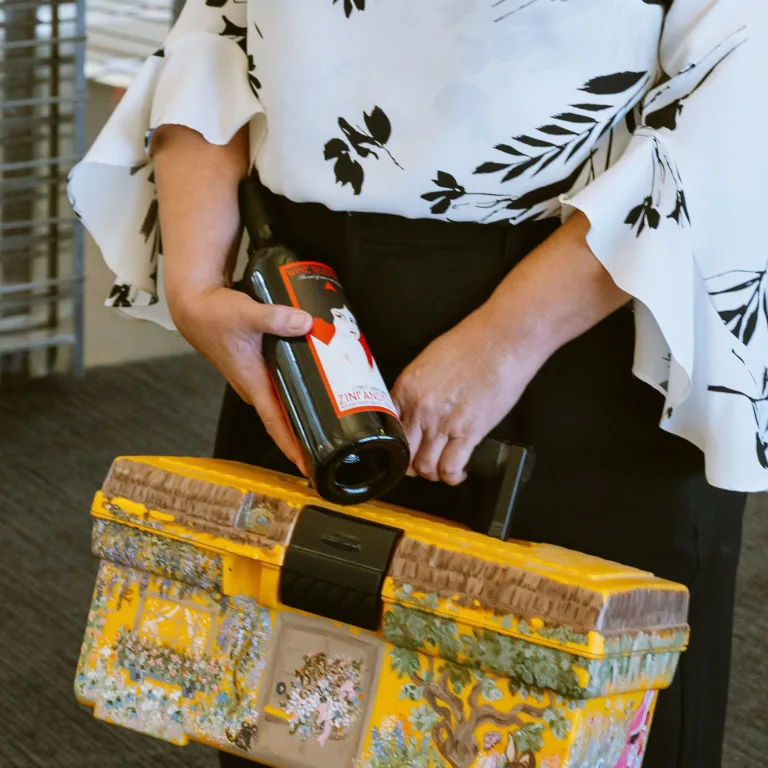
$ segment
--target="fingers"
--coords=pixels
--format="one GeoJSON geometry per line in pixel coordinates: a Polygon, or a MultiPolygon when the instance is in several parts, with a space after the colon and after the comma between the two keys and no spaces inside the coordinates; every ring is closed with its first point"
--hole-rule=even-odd
{"type": "Polygon", "coordinates": [[[305,335],[311,330],[313,322],[312,316],[304,311],[281,305],[264,305],[253,301],[248,309],[248,321],[254,331],[284,337],[295,337],[305,335]]]}
{"type": "Polygon", "coordinates": [[[267,403],[265,397],[255,406],[268,433],[278,447],[298,468],[306,477],[307,471],[297,441],[290,427],[284,418],[277,402],[267,403]]]}
{"type": "MultiPolygon", "coordinates": [[[[251,400],[269,434],[280,449],[299,469],[306,476],[307,472],[298,443],[291,427],[287,419],[263,360],[250,377],[248,383],[251,400]]],[[[285,306],[271,305],[263,305],[253,302],[250,306],[248,319],[254,332],[284,337],[295,337],[305,335],[311,330],[313,319],[309,313],[285,306]]]]}
{"type": "Polygon", "coordinates": [[[256,409],[268,433],[282,452],[306,475],[306,469],[299,446],[291,428],[283,412],[280,402],[265,368],[260,367],[259,371],[252,376],[248,383],[247,398],[256,409]]]}
{"type": "Polygon", "coordinates": [[[453,438],[448,441],[442,452],[438,462],[438,472],[440,480],[449,485],[460,485],[467,477],[465,470],[471,457],[472,452],[477,444],[477,440],[465,438],[453,438]]]}
{"type": "Polygon", "coordinates": [[[409,425],[404,422],[403,424],[412,459],[410,464],[406,472],[407,476],[416,478],[419,474],[414,465],[413,457],[414,459],[419,452],[423,434],[420,426],[416,425],[409,425]]]}
{"type": "Polygon", "coordinates": [[[431,481],[436,482],[441,479],[440,473],[438,468],[440,463],[443,452],[449,442],[449,436],[441,434],[425,434],[421,432],[421,441],[417,452],[413,454],[412,467],[415,473],[431,481]]]}
{"type": "Polygon", "coordinates": [[[474,446],[472,438],[459,436],[464,433],[460,427],[466,420],[456,420],[449,409],[439,406],[428,398],[421,398],[411,390],[412,384],[405,375],[394,385],[393,399],[402,415],[403,424],[411,452],[412,460],[406,474],[410,477],[420,476],[433,482],[441,481],[451,485],[459,485],[466,477],[464,470],[474,446]]]}
{"type": "Polygon", "coordinates": [[[434,482],[441,481],[449,485],[460,485],[467,477],[465,470],[477,441],[468,438],[452,437],[442,434],[429,434],[421,431],[421,439],[419,449],[412,462],[409,472],[409,476],[420,476],[434,482]]]}
{"type": "Polygon", "coordinates": [[[185,294],[185,300],[179,303],[174,320],[185,338],[222,373],[242,399],[255,407],[268,432],[283,453],[306,474],[300,449],[275,392],[263,357],[262,337],[264,333],[286,337],[300,336],[309,332],[313,322],[311,314],[285,306],[262,305],[240,292],[215,285],[207,289],[185,294]]]}

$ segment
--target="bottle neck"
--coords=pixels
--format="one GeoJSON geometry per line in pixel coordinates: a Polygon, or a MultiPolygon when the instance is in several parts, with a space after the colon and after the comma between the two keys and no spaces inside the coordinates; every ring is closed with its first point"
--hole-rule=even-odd
{"type": "Polygon", "coordinates": [[[261,188],[258,181],[251,176],[240,183],[238,192],[240,216],[250,238],[253,250],[261,250],[279,245],[270,224],[270,219],[261,188]]]}
{"type": "Polygon", "coordinates": [[[261,250],[278,246],[279,243],[271,227],[268,223],[264,222],[254,233],[249,230],[249,236],[254,250],[261,250]]]}

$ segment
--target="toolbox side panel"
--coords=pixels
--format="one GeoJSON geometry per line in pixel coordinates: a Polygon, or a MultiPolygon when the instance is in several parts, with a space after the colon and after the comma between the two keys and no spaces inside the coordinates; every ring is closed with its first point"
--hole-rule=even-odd
{"type": "Polygon", "coordinates": [[[224,596],[169,579],[165,579],[102,560],[74,686],[79,701],[94,708],[95,717],[178,744],[184,744],[188,739],[231,749],[234,742],[247,739],[249,721],[253,718],[273,622],[273,615],[250,598],[224,596]]]}

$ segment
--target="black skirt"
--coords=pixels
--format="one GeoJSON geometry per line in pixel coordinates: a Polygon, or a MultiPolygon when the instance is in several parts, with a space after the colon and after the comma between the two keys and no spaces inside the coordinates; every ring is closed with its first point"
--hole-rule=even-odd
{"type": "MultiPolygon", "coordinates": [[[[664,398],[632,375],[634,320],[631,310],[624,308],[557,352],[538,373],[515,409],[493,434],[533,446],[537,457],[535,472],[520,500],[511,532],[515,538],[551,543],[651,571],[661,577],[685,584],[691,591],[691,641],[672,687],[660,695],[644,768],[720,768],[728,687],[734,594],[745,495],[715,489],[705,482],[703,456],[696,447],[658,428],[664,398]]],[[[268,195],[278,236],[302,257],[325,262],[336,270],[385,380],[390,387],[404,367],[432,341],[486,301],[512,267],[556,229],[558,222],[550,219],[516,226],[413,220],[381,214],[348,214],[268,195]]],[[[224,399],[214,455],[288,472],[297,471],[272,443],[253,409],[228,388],[224,399]]],[[[408,477],[385,499],[406,507],[452,519],[482,532],[488,527],[487,515],[475,502],[481,490],[470,481],[456,488],[408,477]]],[[[249,762],[222,754],[222,766],[254,766],[249,762]]]]}

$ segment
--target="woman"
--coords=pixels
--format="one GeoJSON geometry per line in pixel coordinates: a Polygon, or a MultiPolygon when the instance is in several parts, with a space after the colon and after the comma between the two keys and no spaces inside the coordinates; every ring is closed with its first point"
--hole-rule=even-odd
{"type": "Polygon", "coordinates": [[[270,389],[261,354],[261,334],[302,335],[312,326],[310,316],[285,307],[261,307],[231,287],[242,232],[236,204],[236,184],[255,167],[267,191],[277,234],[300,254],[328,263],[338,271],[364,334],[401,411],[413,453],[409,476],[391,496],[394,501],[483,527],[472,515],[472,486],[463,471],[472,448],[490,431],[535,446],[539,464],[515,519],[515,537],[547,541],[653,571],[690,587],[692,642],[672,688],[661,694],[645,768],[714,768],[720,764],[727,693],[734,589],[744,492],[768,489],[766,254],[760,221],[765,101],[750,101],[768,62],[766,5],[747,0],[315,0],[190,0],[163,49],[150,59],[70,183],[73,203],[118,276],[109,304],[177,328],[228,380],[216,447],[216,455],[297,472],[298,451],[270,389]],[[158,202],[162,225],[163,283],[159,267],[158,202]]]}

